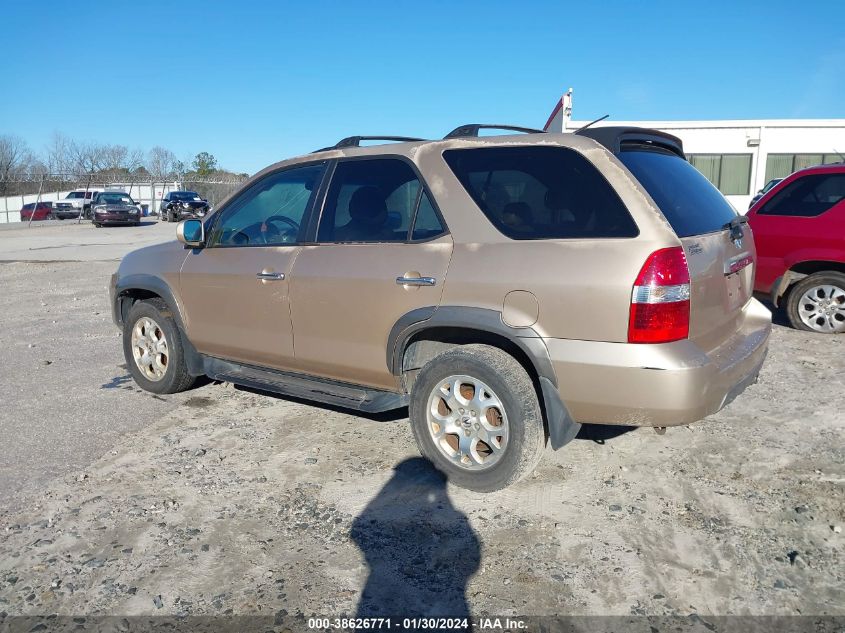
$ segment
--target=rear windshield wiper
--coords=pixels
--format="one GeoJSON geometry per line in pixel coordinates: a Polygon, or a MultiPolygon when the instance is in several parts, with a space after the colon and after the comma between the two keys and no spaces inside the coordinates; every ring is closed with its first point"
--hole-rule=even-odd
{"type": "Polygon", "coordinates": [[[742,215],[738,215],[722,226],[722,230],[730,229],[730,240],[741,240],[744,235],[743,225],[748,223],[748,218],[742,215]]]}

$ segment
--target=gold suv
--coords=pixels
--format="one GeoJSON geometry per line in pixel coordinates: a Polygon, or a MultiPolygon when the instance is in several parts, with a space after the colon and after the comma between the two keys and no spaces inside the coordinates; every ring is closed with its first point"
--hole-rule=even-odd
{"type": "Polygon", "coordinates": [[[680,140],[656,130],[604,126],[561,135],[504,126],[516,135],[479,136],[482,125],[465,125],[438,141],[392,137],[351,137],[330,148],[272,165],[252,178],[209,216],[179,223],[177,241],[136,250],[124,257],[110,287],[115,321],[123,331],[123,347],[132,376],[141,387],[156,394],[187,390],[197,375],[372,413],[406,406],[420,451],[458,485],[478,491],[494,491],[517,481],[536,466],[547,443],[558,450],[590,423],[664,427],[691,423],[719,410],[756,378],[766,353],[771,324],[769,311],[753,298],[755,251],[752,233],[722,195],[686,161],[680,140]],[[376,139],[393,143],[360,146],[376,139]]]}

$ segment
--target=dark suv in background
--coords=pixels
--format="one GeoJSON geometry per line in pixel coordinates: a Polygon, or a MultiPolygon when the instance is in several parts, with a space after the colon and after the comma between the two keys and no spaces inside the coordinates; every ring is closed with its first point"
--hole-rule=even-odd
{"type": "Polygon", "coordinates": [[[204,217],[211,210],[207,200],[203,199],[198,193],[191,191],[174,191],[166,193],[160,204],[160,216],[163,221],[168,221],[175,222],[185,218],[204,217]]]}

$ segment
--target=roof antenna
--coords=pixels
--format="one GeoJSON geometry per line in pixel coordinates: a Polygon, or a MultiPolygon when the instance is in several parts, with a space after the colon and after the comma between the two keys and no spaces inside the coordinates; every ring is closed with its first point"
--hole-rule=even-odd
{"type": "Polygon", "coordinates": [[[575,133],[577,133],[585,129],[590,127],[596,123],[597,123],[608,118],[609,118],[610,114],[607,114],[595,120],[594,120],[575,131],[575,133]]]}

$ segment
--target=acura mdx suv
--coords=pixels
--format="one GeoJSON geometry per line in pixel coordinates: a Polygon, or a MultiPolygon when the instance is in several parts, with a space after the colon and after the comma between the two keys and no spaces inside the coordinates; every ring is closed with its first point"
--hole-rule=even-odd
{"type": "Polygon", "coordinates": [[[483,492],[505,487],[534,470],[547,443],[557,450],[573,438],[583,423],[663,427],[688,424],[718,411],[756,379],[767,350],[772,314],[752,297],[756,254],[751,231],[719,192],[685,160],[681,140],[653,129],[601,127],[563,135],[503,126],[521,134],[478,136],[483,125],[466,125],[437,141],[391,137],[350,137],[332,147],[273,165],[254,176],[207,218],[185,220],[177,226],[178,241],[143,248],[125,256],[111,282],[114,321],[123,331],[123,350],[136,383],[155,394],[183,391],[201,376],[367,412],[407,407],[419,450],[459,486],[483,492]],[[364,141],[388,140],[396,143],[361,146],[364,141]]]}

